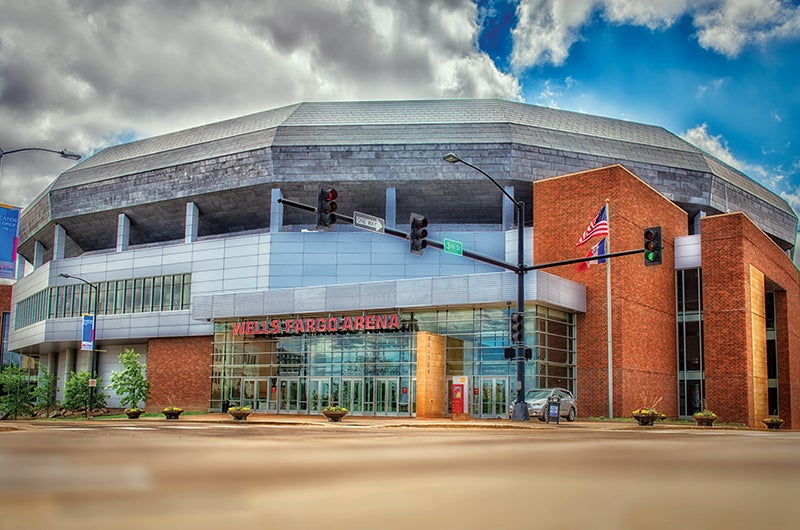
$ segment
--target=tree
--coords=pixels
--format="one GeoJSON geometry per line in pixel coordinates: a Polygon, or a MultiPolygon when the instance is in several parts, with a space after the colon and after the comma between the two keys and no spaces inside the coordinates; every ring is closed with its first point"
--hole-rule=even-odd
{"type": "Polygon", "coordinates": [[[132,409],[139,408],[140,402],[144,405],[149,398],[150,384],[144,373],[146,366],[139,361],[140,355],[133,350],[126,348],[118,357],[122,367],[121,372],[113,371],[110,378],[111,383],[110,387],[120,398],[120,404],[127,409],[132,409]]]}
{"type": "Polygon", "coordinates": [[[48,371],[43,369],[39,375],[39,383],[35,390],[35,403],[38,410],[44,409],[49,416],[51,410],[56,408],[57,404],[56,398],[57,384],[57,375],[48,371]]]}
{"type": "Polygon", "coordinates": [[[0,398],[0,409],[6,412],[15,419],[19,416],[28,416],[32,414],[35,399],[34,392],[35,387],[28,382],[28,374],[15,365],[9,365],[4,368],[0,375],[0,384],[3,394],[0,398]]]}
{"type": "MultiPolygon", "coordinates": [[[[64,398],[61,405],[68,410],[75,411],[82,409],[88,409],[90,390],[89,384],[90,376],[89,371],[80,371],[76,373],[72,372],[69,379],[65,385],[64,394],[64,398]]],[[[106,407],[106,396],[101,392],[100,380],[98,377],[96,390],[93,404],[95,409],[106,407]]]]}

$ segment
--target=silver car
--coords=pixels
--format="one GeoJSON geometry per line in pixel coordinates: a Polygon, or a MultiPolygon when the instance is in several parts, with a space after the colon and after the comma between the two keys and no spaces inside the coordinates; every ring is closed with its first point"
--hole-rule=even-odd
{"type": "MultiPolygon", "coordinates": [[[[528,407],[530,417],[538,419],[543,422],[547,420],[548,409],[547,405],[548,399],[552,396],[558,396],[560,399],[559,415],[570,422],[574,421],[577,415],[577,402],[572,393],[568,390],[561,388],[554,388],[550,389],[534,389],[528,390],[525,394],[525,401],[528,407]]],[[[513,401],[509,407],[509,417],[512,417],[514,404],[513,401]]]]}

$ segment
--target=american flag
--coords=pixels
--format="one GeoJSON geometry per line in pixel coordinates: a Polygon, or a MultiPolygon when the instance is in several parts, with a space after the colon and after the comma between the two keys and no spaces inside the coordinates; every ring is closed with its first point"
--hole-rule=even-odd
{"type": "Polygon", "coordinates": [[[609,228],[606,210],[606,206],[604,205],[595,217],[590,223],[578,241],[575,246],[580,246],[593,237],[603,237],[609,235],[609,228]]]}

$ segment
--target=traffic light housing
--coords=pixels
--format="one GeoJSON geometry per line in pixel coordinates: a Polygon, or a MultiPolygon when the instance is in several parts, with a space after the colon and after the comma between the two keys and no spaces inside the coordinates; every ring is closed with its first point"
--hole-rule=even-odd
{"type": "Polygon", "coordinates": [[[337,221],[335,212],[338,206],[336,201],[338,194],[337,189],[320,187],[318,197],[316,216],[317,218],[316,229],[332,230],[332,225],[337,221]]]}
{"type": "Polygon", "coordinates": [[[410,218],[410,229],[409,234],[410,246],[409,248],[411,253],[422,255],[428,244],[427,241],[428,232],[426,228],[428,225],[428,221],[424,216],[415,213],[411,213],[410,218]]]}
{"type": "Polygon", "coordinates": [[[651,266],[660,265],[662,262],[662,243],[661,226],[656,227],[652,227],[644,229],[644,262],[645,266],[651,266]]]}
{"type": "Polygon", "coordinates": [[[511,315],[510,324],[510,328],[511,342],[515,344],[524,342],[524,320],[523,313],[517,312],[513,312],[511,315]]]}

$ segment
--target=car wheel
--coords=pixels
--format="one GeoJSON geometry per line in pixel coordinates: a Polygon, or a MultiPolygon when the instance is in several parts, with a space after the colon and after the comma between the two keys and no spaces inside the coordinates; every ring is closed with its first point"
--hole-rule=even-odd
{"type": "Polygon", "coordinates": [[[576,413],[574,408],[570,408],[570,409],[566,418],[568,422],[573,422],[576,418],[576,413]]]}
{"type": "Polygon", "coordinates": [[[543,416],[538,416],[537,419],[541,422],[545,422],[548,420],[543,416]]]}

